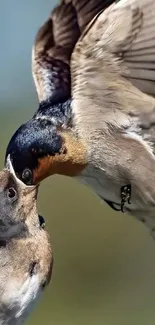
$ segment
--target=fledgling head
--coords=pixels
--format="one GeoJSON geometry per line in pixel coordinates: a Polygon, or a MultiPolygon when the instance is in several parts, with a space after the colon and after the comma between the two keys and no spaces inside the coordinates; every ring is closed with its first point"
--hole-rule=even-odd
{"type": "Polygon", "coordinates": [[[11,162],[8,155],[6,165],[6,169],[3,169],[0,173],[0,239],[6,240],[10,238],[22,235],[25,230],[26,232],[29,225],[34,226],[40,226],[36,205],[37,193],[38,191],[37,186],[27,186],[18,179],[15,174],[13,170],[11,162]]]}

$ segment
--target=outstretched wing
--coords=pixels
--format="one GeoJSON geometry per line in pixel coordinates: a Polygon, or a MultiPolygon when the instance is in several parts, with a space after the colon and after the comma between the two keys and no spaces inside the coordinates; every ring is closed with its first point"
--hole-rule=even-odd
{"type": "Polygon", "coordinates": [[[75,44],[80,34],[75,10],[71,3],[67,4],[62,3],[53,10],[49,18],[40,29],[37,34],[33,48],[32,53],[32,71],[35,84],[39,99],[40,102],[48,100],[57,101],[61,102],[70,97],[70,69],[69,67],[70,57],[75,44]]]}
{"type": "MultiPolygon", "coordinates": [[[[129,3],[134,9],[134,3],[136,2],[142,10],[143,16],[143,23],[139,32],[137,36],[133,41],[130,48],[126,51],[122,51],[122,54],[125,65],[129,70],[129,74],[131,82],[141,90],[151,95],[155,96],[155,1],[153,0],[126,0],[122,5],[127,6],[129,3]]],[[[119,5],[121,6],[121,1],[119,5]]]]}
{"type": "Polygon", "coordinates": [[[50,100],[52,103],[65,101],[71,96],[70,73],[70,58],[74,47],[81,33],[85,27],[99,11],[114,2],[114,0],[61,0],[59,5],[53,10],[49,18],[37,33],[32,53],[32,71],[39,99],[40,102],[50,100]]]}
{"type": "Polygon", "coordinates": [[[74,7],[76,11],[78,23],[80,31],[81,32],[83,32],[84,29],[91,20],[98,14],[100,10],[105,9],[115,1],[113,0],[62,0],[62,3],[71,3],[74,7]]]}
{"type": "Polygon", "coordinates": [[[86,115],[99,124],[107,120],[110,123],[127,123],[122,121],[123,117],[122,112],[126,115],[125,121],[135,115],[138,124],[144,123],[145,126],[155,121],[155,99],[147,94],[155,95],[155,42],[146,41],[150,38],[150,33],[154,38],[155,32],[155,2],[152,0],[123,0],[112,5],[103,12],[99,13],[87,27],[83,34],[77,43],[72,55],[72,62],[71,66],[72,72],[73,105],[74,113],[86,122],[86,115]],[[94,105],[100,106],[100,120],[98,117],[97,110],[94,105]],[[87,110],[84,106],[83,97],[87,97],[87,110]],[[136,58],[140,60],[141,64],[138,69],[136,58]],[[143,72],[144,83],[142,88],[141,76],[143,72]],[[92,106],[92,111],[89,115],[89,111],[92,106]],[[117,110],[117,115],[113,112],[117,110]],[[129,65],[129,57],[130,59],[130,68],[129,65]],[[149,69],[150,65],[153,70],[149,69]],[[148,51],[147,55],[144,54],[148,51]]]}
{"type": "MultiPolygon", "coordinates": [[[[136,36],[131,43],[129,48],[126,50],[122,48],[120,49],[121,57],[123,61],[123,65],[128,68],[127,76],[128,80],[130,80],[132,84],[141,91],[140,96],[144,104],[139,107],[137,113],[135,109],[134,115],[138,114],[139,123],[143,136],[145,135],[148,139],[154,143],[155,139],[155,130],[154,126],[155,120],[155,100],[151,97],[155,97],[155,0],[122,0],[122,6],[127,7],[130,3],[130,11],[134,9],[135,5],[139,6],[142,13],[142,24],[136,36]],[[145,94],[151,95],[149,99],[145,97],[145,94]]],[[[126,73],[122,74],[124,76],[126,76],[126,73]]],[[[119,3],[120,7],[121,7],[121,2],[119,3]]]]}

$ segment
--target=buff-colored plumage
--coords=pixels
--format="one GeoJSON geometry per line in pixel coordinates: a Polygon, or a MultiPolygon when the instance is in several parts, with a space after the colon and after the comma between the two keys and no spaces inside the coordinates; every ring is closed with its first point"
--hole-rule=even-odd
{"type": "MultiPolygon", "coordinates": [[[[154,153],[155,131],[154,125],[155,121],[155,36],[155,0],[120,0],[101,13],[102,6],[100,0],[94,12],[92,8],[95,2],[86,0],[81,1],[71,0],[63,0],[61,5],[68,10],[66,6],[69,6],[68,17],[63,15],[63,11],[57,7],[53,30],[60,38],[55,38],[59,45],[64,38],[63,47],[56,52],[57,47],[55,43],[48,43],[44,34],[37,34],[42,36],[37,37],[33,53],[33,74],[35,79],[37,75],[46,82],[36,83],[39,100],[48,100],[52,93],[52,89],[49,82],[51,70],[46,67],[47,50],[43,56],[39,49],[40,40],[44,42],[44,50],[48,48],[45,44],[49,44],[51,56],[48,62],[52,62],[53,55],[70,65],[71,50],[73,53],[71,59],[71,70],[72,122],[68,129],[65,125],[65,132],[72,131],[72,136],[78,139],[80,146],[83,145],[84,150],[80,152],[84,162],[87,156],[87,165],[77,177],[81,181],[92,187],[95,192],[104,200],[112,203],[115,208],[119,210],[121,205],[121,186],[131,185],[131,204],[125,203],[124,211],[134,215],[146,223],[148,227],[154,230],[155,224],[155,192],[154,188],[155,162],[154,153]],[[36,62],[43,60],[44,64],[44,71],[35,68],[36,62]],[[66,61],[66,44],[70,44],[66,61]],[[64,19],[68,19],[69,25],[64,24],[64,19]],[[82,34],[76,45],[75,44],[81,32],[82,34]],[[42,78],[42,71],[47,78],[42,78]],[[58,15],[59,10],[63,16],[58,15]],[[38,55],[39,61],[35,60],[38,55]]],[[[77,161],[78,149],[78,143],[71,158],[73,162],[77,161]]],[[[48,175],[53,173],[53,162],[48,175]]],[[[57,123],[55,118],[51,116],[52,122],[57,123]]],[[[50,28],[46,29],[51,38],[50,28]]],[[[66,141],[66,148],[70,147],[66,141]]],[[[61,169],[61,159],[59,168],[61,169]]]]}
{"type": "Polygon", "coordinates": [[[123,185],[131,184],[131,204],[126,203],[124,210],[145,222],[153,231],[155,226],[155,158],[154,154],[155,138],[155,130],[154,126],[155,118],[155,69],[155,2],[151,0],[123,0],[111,6],[93,20],[86,29],[77,44],[73,52],[71,63],[72,87],[72,105],[74,120],[74,129],[88,149],[88,166],[80,177],[95,190],[101,198],[115,202],[114,206],[119,208],[120,200],[120,190],[123,185]]]}
{"type": "Polygon", "coordinates": [[[38,190],[36,186],[25,186],[15,175],[11,163],[8,156],[7,163],[7,169],[0,171],[0,251],[0,325],[22,325],[31,313],[44,289],[49,282],[51,277],[52,265],[53,259],[49,237],[39,221],[36,204],[37,194],[38,190]]]}

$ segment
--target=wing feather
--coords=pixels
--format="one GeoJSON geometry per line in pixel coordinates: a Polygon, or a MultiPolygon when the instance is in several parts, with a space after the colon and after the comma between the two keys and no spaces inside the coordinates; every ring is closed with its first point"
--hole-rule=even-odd
{"type": "Polygon", "coordinates": [[[135,39],[132,43],[131,48],[123,53],[123,58],[125,66],[129,69],[129,76],[132,83],[141,90],[151,95],[155,96],[155,0],[129,0],[125,2],[127,6],[130,2],[132,7],[136,3],[141,8],[143,15],[143,23],[140,30],[135,39]]]}
{"type": "Polygon", "coordinates": [[[59,5],[52,11],[50,17],[38,31],[34,44],[32,52],[32,72],[36,88],[40,102],[45,101],[50,101],[51,103],[62,102],[68,99],[71,95],[70,72],[70,58],[75,45],[81,33],[85,27],[99,11],[114,2],[114,0],[61,0],[59,5]]]}
{"type": "Polygon", "coordinates": [[[76,13],[74,8],[71,3],[67,4],[62,3],[53,10],[49,18],[39,30],[36,37],[32,52],[32,72],[36,88],[40,102],[45,101],[50,99],[53,103],[56,101],[60,102],[65,100],[70,97],[70,70],[69,65],[70,61],[70,57],[75,44],[79,37],[80,33],[77,21],[76,13]]]}
{"type": "Polygon", "coordinates": [[[155,58],[155,43],[151,42],[150,34],[147,33],[151,29],[153,38],[155,34],[155,3],[151,0],[123,0],[118,3],[112,5],[107,9],[99,14],[86,29],[82,36],[77,43],[72,55],[72,83],[73,111],[78,122],[86,125],[86,121],[91,119],[91,124],[102,128],[106,125],[110,124],[116,127],[122,125],[126,128],[130,123],[133,118],[133,127],[144,127],[149,124],[155,122],[155,100],[153,96],[155,93],[155,68],[154,64],[155,58]],[[88,100],[86,109],[84,98],[88,100]],[[147,37],[150,41],[146,43],[147,37]]]}
{"type": "Polygon", "coordinates": [[[80,32],[84,32],[83,31],[87,25],[100,10],[105,9],[115,1],[113,0],[62,0],[62,2],[68,3],[72,3],[76,11],[78,21],[79,29],[80,27],[80,32]]]}

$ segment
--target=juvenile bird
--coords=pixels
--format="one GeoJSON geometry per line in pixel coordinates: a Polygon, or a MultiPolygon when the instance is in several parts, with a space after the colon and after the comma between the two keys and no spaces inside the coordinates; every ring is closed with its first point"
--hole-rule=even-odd
{"type": "Polygon", "coordinates": [[[38,215],[36,205],[37,191],[38,191],[36,186],[26,186],[12,173],[13,169],[7,158],[7,166],[9,170],[5,169],[0,172],[0,324],[11,325],[19,325],[23,324],[32,311],[33,308],[44,289],[49,282],[51,277],[53,258],[48,234],[43,228],[38,215]]]}

